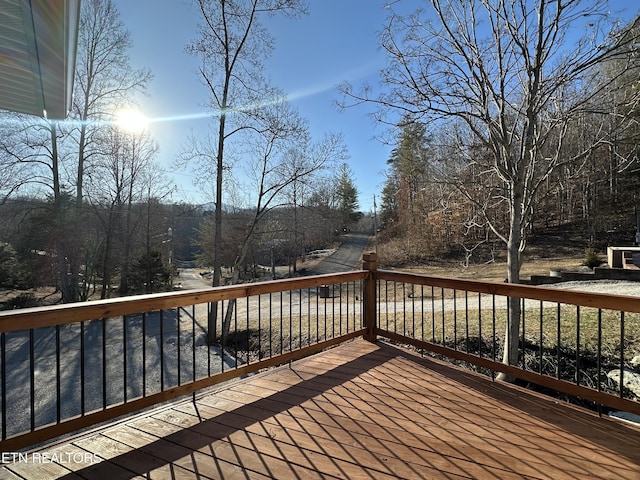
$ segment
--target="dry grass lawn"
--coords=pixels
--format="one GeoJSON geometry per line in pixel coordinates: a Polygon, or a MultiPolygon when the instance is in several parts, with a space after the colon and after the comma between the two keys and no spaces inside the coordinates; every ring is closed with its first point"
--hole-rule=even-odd
{"type": "MultiPolygon", "coordinates": [[[[432,275],[437,276],[490,281],[503,281],[507,275],[507,266],[506,262],[495,262],[487,264],[472,264],[465,268],[461,263],[454,261],[431,266],[420,266],[395,269],[412,273],[432,275]]],[[[528,278],[532,275],[549,275],[550,270],[579,271],[588,271],[588,268],[582,265],[585,257],[560,257],[556,258],[538,258],[525,261],[521,269],[521,278],[528,278]]]]}

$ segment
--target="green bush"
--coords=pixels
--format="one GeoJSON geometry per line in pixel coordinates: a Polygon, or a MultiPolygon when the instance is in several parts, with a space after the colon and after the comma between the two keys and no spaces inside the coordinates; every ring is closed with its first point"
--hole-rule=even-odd
{"type": "Polygon", "coordinates": [[[585,251],[585,259],[583,264],[592,269],[601,265],[603,262],[599,257],[595,249],[591,248],[587,248],[585,251]]]}
{"type": "Polygon", "coordinates": [[[15,250],[10,244],[6,243],[0,242],[0,288],[29,288],[28,276],[26,273],[26,266],[19,259],[15,250]]]}
{"type": "Polygon", "coordinates": [[[163,258],[161,252],[157,250],[152,250],[145,254],[141,255],[131,267],[130,273],[127,279],[128,287],[131,291],[150,293],[159,292],[167,290],[170,282],[170,275],[167,263],[163,258]]]}
{"type": "Polygon", "coordinates": [[[0,305],[0,310],[11,310],[24,308],[36,306],[37,303],[33,295],[29,293],[22,293],[10,299],[0,305]]]}

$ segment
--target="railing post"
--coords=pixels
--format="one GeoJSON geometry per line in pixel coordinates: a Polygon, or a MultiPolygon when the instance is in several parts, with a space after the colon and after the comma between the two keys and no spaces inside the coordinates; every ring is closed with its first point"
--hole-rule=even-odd
{"type": "Polygon", "coordinates": [[[376,281],[377,259],[377,254],[373,252],[363,254],[363,270],[367,270],[369,273],[364,281],[363,291],[364,313],[364,322],[366,330],[364,337],[365,340],[372,342],[376,341],[377,318],[377,296],[376,281]]]}

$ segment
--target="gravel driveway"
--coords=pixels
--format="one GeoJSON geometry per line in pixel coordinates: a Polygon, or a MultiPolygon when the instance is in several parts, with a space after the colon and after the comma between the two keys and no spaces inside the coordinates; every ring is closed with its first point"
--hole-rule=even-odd
{"type": "Polygon", "coordinates": [[[640,282],[613,280],[593,280],[589,281],[580,281],[562,282],[551,286],[554,288],[559,288],[589,292],[621,295],[634,296],[640,296],[640,282]]]}

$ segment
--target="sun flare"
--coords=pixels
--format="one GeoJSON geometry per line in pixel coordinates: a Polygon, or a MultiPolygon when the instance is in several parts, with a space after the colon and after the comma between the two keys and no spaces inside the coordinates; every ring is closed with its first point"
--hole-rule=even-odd
{"type": "Polygon", "coordinates": [[[116,125],[120,128],[126,131],[135,133],[143,131],[148,125],[149,121],[140,111],[133,109],[126,109],[119,112],[116,117],[116,125]]]}

